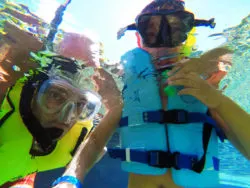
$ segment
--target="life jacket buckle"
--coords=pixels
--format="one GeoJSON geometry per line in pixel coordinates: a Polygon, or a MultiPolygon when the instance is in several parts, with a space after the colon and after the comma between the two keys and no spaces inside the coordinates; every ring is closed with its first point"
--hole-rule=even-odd
{"type": "Polygon", "coordinates": [[[185,110],[179,109],[176,109],[172,110],[164,111],[164,114],[163,121],[167,123],[180,124],[184,124],[189,123],[188,112],[185,110]]]}
{"type": "Polygon", "coordinates": [[[179,157],[180,153],[179,152],[169,153],[171,152],[157,151],[149,151],[149,163],[147,163],[151,166],[159,168],[172,168],[172,167],[178,170],[179,169],[181,169],[178,166],[179,157]]]}
{"type": "Polygon", "coordinates": [[[174,152],[172,155],[172,160],[173,158],[172,163],[172,167],[177,170],[181,170],[180,169],[178,166],[178,159],[180,155],[180,152],[174,152]]]}
{"type": "Polygon", "coordinates": [[[197,158],[192,158],[190,159],[191,163],[191,169],[194,169],[196,164],[197,164],[198,161],[197,158]]]}
{"type": "Polygon", "coordinates": [[[149,151],[149,160],[148,165],[159,168],[166,168],[165,162],[164,162],[166,159],[165,160],[166,152],[162,151],[158,151],[154,150],[155,151],[149,151]]]}

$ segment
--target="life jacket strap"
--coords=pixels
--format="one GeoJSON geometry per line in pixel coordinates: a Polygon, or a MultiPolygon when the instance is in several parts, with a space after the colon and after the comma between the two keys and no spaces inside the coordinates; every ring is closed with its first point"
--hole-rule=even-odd
{"type": "Polygon", "coordinates": [[[111,158],[118,158],[122,160],[122,161],[133,162],[137,162],[147,164],[150,166],[160,168],[174,168],[178,170],[179,169],[189,169],[195,171],[194,167],[199,163],[198,156],[196,155],[192,155],[182,154],[178,152],[173,153],[162,151],[157,151],[155,150],[149,151],[130,149],[129,148],[125,149],[115,148],[108,148],[108,152],[111,158]]]}
{"type": "Polygon", "coordinates": [[[3,100],[6,100],[6,103],[7,101],[10,107],[7,112],[2,112],[5,111],[4,110],[0,108],[0,113],[2,113],[4,114],[3,115],[2,117],[2,114],[1,115],[0,122],[0,128],[8,118],[14,113],[15,109],[15,107],[10,97],[10,92],[13,88],[14,87],[10,87],[7,94],[5,99],[3,100]]]}
{"type": "Polygon", "coordinates": [[[207,114],[196,112],[189,112],[185,110],[180,109],[176,109],[172,110],[166,110],[168,111],[161,110],[149,111],[145,111],[141,113],[137,113],[131,116],[127,116],[122,118],[120,121],[120,127],[131,126],[136,126],[130,123],[130,118],[134,123],[136,118],[137,125],[147,123],[156,123],[165,124],[166,123],[177,124],[200,123],[206,124],[213,127],[216,131],[221,141],[222,141],[226,138],[224,134],[220,128],[218,126],[216,122],[212,117],[207,115],[207,114]]]}

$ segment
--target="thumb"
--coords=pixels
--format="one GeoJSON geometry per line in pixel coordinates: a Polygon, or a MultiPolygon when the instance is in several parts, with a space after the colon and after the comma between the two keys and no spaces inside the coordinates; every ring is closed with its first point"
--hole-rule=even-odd
{"type": "Polygon", "coordinates": [[[227,54],[231,54],[234,52],[224,47],[220,47],[222,48],[216,48],[211,50],[207,52],[201,56],[202,60],[203,58],[206,59],[211,59],[218,58],[223,55],[227,54]]]}

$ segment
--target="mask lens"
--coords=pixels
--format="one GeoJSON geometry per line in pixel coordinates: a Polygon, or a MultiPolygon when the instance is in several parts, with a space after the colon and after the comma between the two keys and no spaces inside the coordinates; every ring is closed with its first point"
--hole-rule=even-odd
{"type": "Polygon", "coordinates": [[[44,82],[39,90],[37,97],[37,102],[40,106],[42,110],[46,113],[57,117],[58,121],[68,123],[72,120],[84,120],[93,116],[99,111],[101,104],[101,100],[99,96],[93,92],[86,90],[79,89],[72,86],[68,83],[64,81],[56,80],[48,80],[44,82]]]}
{"type": "Polygon", "coordinates": [[[137,28],[143,39],[144,44],[148,45],[150,47],[174,47],[179,45],[186,40],[187,36],[187,32],[188,32],[192,29],[194,22],[194,15],[188,12],[177,12],[175,13],[163,13],[151,14],[141,15],[138,19],[138,24],[137,28]]]}
{"type": "Polygon", "coordinates": [[[86,94],[88,101],[86,102],[88,102],[85,106],[85,107],[82,112],[79,118],[79,120],[84,121],[82,120],[93,119],[94,117],[99,111],[101,107],[101,100],[100,96],[92,92],[90,92],[86,94]]]}
{"type": "Polygon", "coordinates": [[[194,15],[192,13],[186,12],[180,12],[177,14],[173,14],[174,17],[177,17],[175,19],[178,24],[179,24],[179,29],[180,27],[181,31],[185,32],[185,33],[190,31],[194,26],[194,15]]]}
{"type": "Polygon", "coordinates": [[[145,44],[153,44],[157,41],[157,37],[160,30],[161,20],[162,19],[161,15],[143,15],[139,17],[138,22],[138,31],[141,35],[145,44]]]}
{"type": "Polygon", "coordinates": [[[72,94],[72,91],[71,91],[67,88],[59,84],[57,84],[51,81],[46,81],[41,87],[38,94],[38,102],[44,110],[45,110],[50,113],[54,113],[59,111],[62,107],[68,100],[72,94]]]}

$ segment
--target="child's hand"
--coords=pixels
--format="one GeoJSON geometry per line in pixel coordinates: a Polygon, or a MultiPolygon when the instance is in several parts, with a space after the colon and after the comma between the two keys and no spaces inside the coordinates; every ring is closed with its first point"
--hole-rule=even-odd
{"type": "Polygon", "coordinates": [[[116,83],[111,75],[103,69],[97,69],[96,73],[93,77],[94,80],[96,84],[97,90],[97,91],[102,97],[102,101],[104,104],[106,108],[111,109],[112,107],[117,105],[121,103],[122,101],[121,93],[118,88],[116,84],[116,83]]]}
{"type": "Polygon", "coordinates": [[[183,71],[179,71],[174,75],[168,78],[167,83],[169,85],[180,86],[184,86],[184,88],[177,93],[180,95],[191,95],[195,97],[203,103],[210,108],[215,108],[219,106],[221,101],[220,99],[222,95],[221,93],[209,84],[204,80],[196,73],[192,72],[188,73],[183,73],[183,71]]]}
{"type": "Polygon", "coordinates": [[[232,52],[229,50],[225,48],[215,48],[205,53],[199,58],[185,59],[178,62],[172,70],[168,72],[168,76],[175,74],[175,72],[185,73],[194,72],[201,75],[208,77],[211,76],[210,74],[219,70],[220,68],[220,62],[224,62],[225,60],[228,64],[228,61],[232,61],[232,52]]]}

